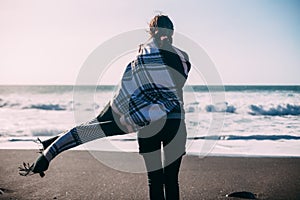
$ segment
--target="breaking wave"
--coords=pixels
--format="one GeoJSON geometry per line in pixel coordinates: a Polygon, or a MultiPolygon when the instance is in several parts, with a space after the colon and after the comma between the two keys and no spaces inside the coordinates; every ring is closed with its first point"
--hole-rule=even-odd
{"type": "Polygon", "coordinates": [[[81,109],[87,111],[96,110],[100,108],[100,105],[96,103],[92,103],[89,105],[83,105],[79,103],[74,104],[74,102],[72,101],[56,102],[54,101],[50,102],[40,101],[35,102],[27,101],[26,100],[22,102],[23,101],[18,102],[17,100],[16,102],[10,101],[5,101],[2,99],[0,99],[0,110],[1,108],[16,109],[33,109],[49,111],[63,111],[67,110],[70,111],[74,110],[74,106],[77,109],[81,109]]]}
{"type": "Polygon", "coordinates": [[[209,136],[202,136],[192,137],[188,137],[189,140],[260,140],[258,141],[265,140],[273,140],[271,141],[280,140],[300,140],[300,136],[288,135],[251,135],[247,136],[235,135],[219,135],[221,136],[216,135],[213,135],[209,136]]]}
{"type": "Polygon", "coordinates": [[[226,102],[222,103],[220,103],[216,105],[207,105],[205,108],[206,111],[209,112],[220,112],[235,113],[236,109],[233,105],[228,105],[228,103],[226,102]]]}
{"type": "Polygon", "coordinates": [[[296,105],[287,104],[285,105],[277,105],[276,107],[272,107],[266,108],[264,106],[258,105],[260,106],[254,105],[250,105],[249,107],[251,111],[250,110],[249,114],[254,115],[260,115],[273,116],[277,116],[294,115],[300,115],[300,106],[296,105]]]}
{"type": "Polygon", "coordinates": [[[55,111],[67,110],[66,106],[57,104],[34,104],[27,107],[24,107],[24,109],[33,109],[48,110],[57,110],[55,111]]]}

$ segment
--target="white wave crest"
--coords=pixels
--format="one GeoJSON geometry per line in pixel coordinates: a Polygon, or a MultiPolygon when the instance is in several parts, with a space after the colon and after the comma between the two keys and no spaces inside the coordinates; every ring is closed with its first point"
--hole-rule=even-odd
{"type": "Polygon", "coordinates": [[[283,105],[278,105],[275,107],[267,107],[267,108],[261,105],[250,105],[249,107],[251,111],[250,110],[249,114],[254,115],[261,115],[272,116],[276,116],[295,115],[300,115],[300,105],[297,105],[285,104],[283,105]]]}

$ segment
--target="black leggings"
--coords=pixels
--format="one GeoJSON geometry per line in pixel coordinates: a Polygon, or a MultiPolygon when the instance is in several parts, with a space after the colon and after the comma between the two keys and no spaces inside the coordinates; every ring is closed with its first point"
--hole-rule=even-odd
{"type": "Polygon", "coordinates": [[[156,157],[157,160],[153,161],[153,159],[150,159],[145,156],[143,156],[147,170],[149,191],[149,195],[151,200],[178,200],[180,195],[179,194],[179,187],[178,178],[180,166],[181,164],[182,156],[179,157],[179,158],[169,165],[165,167],[163,167],[161,161],[161,157],[159,156],[156,157]],[[157,170],[151,171],[151,168],[153,164],[153,162],[160,162],[162,167],[161,168],[157,170]]]}
{"type": "MultiPolygon", "coordinates": [[[[139,150],[144,159],[145,165],[147,170],[149,191],[149,195],[151,200],[178,200],[180,196],[179,193],[179,187],[178,178],[182,157],[185,153],[186,135],[186,130],[184,120],[178,119],[168,119],[161,130],[157,134],[153,134],[154,128],[148,127],[141,130],[138,134],[139,150]],[[150,135],[152,137],[146,137],[150,135]],[[163,159],[162,156],[162,151],[163,153],[163,159]]],[[[158,122],[152,125],[156,127],[158,122]]]]}

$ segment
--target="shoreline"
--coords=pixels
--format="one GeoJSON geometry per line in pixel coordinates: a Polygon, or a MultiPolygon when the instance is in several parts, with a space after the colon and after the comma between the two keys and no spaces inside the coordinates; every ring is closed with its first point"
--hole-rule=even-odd
{"type": "MultiPolygon", "coordinates": [[[[209,156],[210,157],[242,157],[265,158],[300,158],[300,148],[298,140],[282,141],[271,141],[265,140],[261,141],[251,140],[246,141],[224,140],[209,141],[207,140],[187,140],[186,149],[187,156],[197,156],[201,158],[209,156]]],[[[71,149],[71,151],[83,151],[128,152],[138,152],[138,143],[134,140],[128,140],[116,137],[117,138],[98,140],[84,144],[75,148],[71,149]]],[[[35,143],[36,137],[26,137],[22,138],[16,138],[6,141],[4,140],[0,141],[0,150],[37,150],[40,146],[35,143]]],[[[40,137],[42,140],[47,138],[40,137]]]]}
{"type": "MultiPolygon", "coordinates": [[[[101,199],[105,200],[112,199],[134,199],[138,200],[148,199],[147,177],[145,173],[133,173],[116,170],[117,167],[132,169],[137,164],[126,158],[127,153],[105,152],[100,152],[114,168],[105,165],[95,158],[90,152],[84,151],[68,151],[61,154],[52,162],[44,178],[35,175],[28,177],[23,177],[18,175],[18,166],[24,161],[32,163],[38,155],[35,150],[6,150],[0,149],[0,199],[101,199]]],[[[225,195],[233,192],[246,191],[251,192],[257,195],[257,199],[300,199],[300,158],[280,157],[237,157],[209,156],[204,158],[200,158],[196,156],[186,155],[183,159],[179,177],[181,199],[239,199],[227,197],[225,195]]]]}

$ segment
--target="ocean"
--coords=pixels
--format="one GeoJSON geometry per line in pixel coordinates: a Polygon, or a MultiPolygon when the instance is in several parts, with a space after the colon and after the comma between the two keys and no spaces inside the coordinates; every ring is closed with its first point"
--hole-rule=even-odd
{"type": "MultiPolygon", "coordinates": [[[[300,86],[278,86],[274,85],[264,86],[256,86],[238,85],[236,86],[225,86],[225,91],[212,90],[205,86],[189,86],[184,89],[184,96],[186,116],[186,123],[188,132],[187,153],[202,156],[212,155],[231,156],[243,156],[300,157],[300,86]],[[221,92],[225,98],[221,101],[213,101],[213,95],[221,92]]],[[[112,97],[116,86],[76,86],[76,93],[83,97],[92,97],[93,101],[84,103],[74,100],[74,86],[53,85],[51,86],[3,85],[0,88],[0,149],[34,149],[38,147],[34,142],[37,137],[44,139],[56,135],[96,116],[112,97]],[[80,119],[75,117],[80,113],[80,119]]],[[[84,145],[77,149],[92,148],[104,151],[124,151],[137,152],[136,134],[129,134],[102,139],[92,145],[84,145]],[[110,142],[111,146],[104,145],[103,140],[110,142]]]]}

